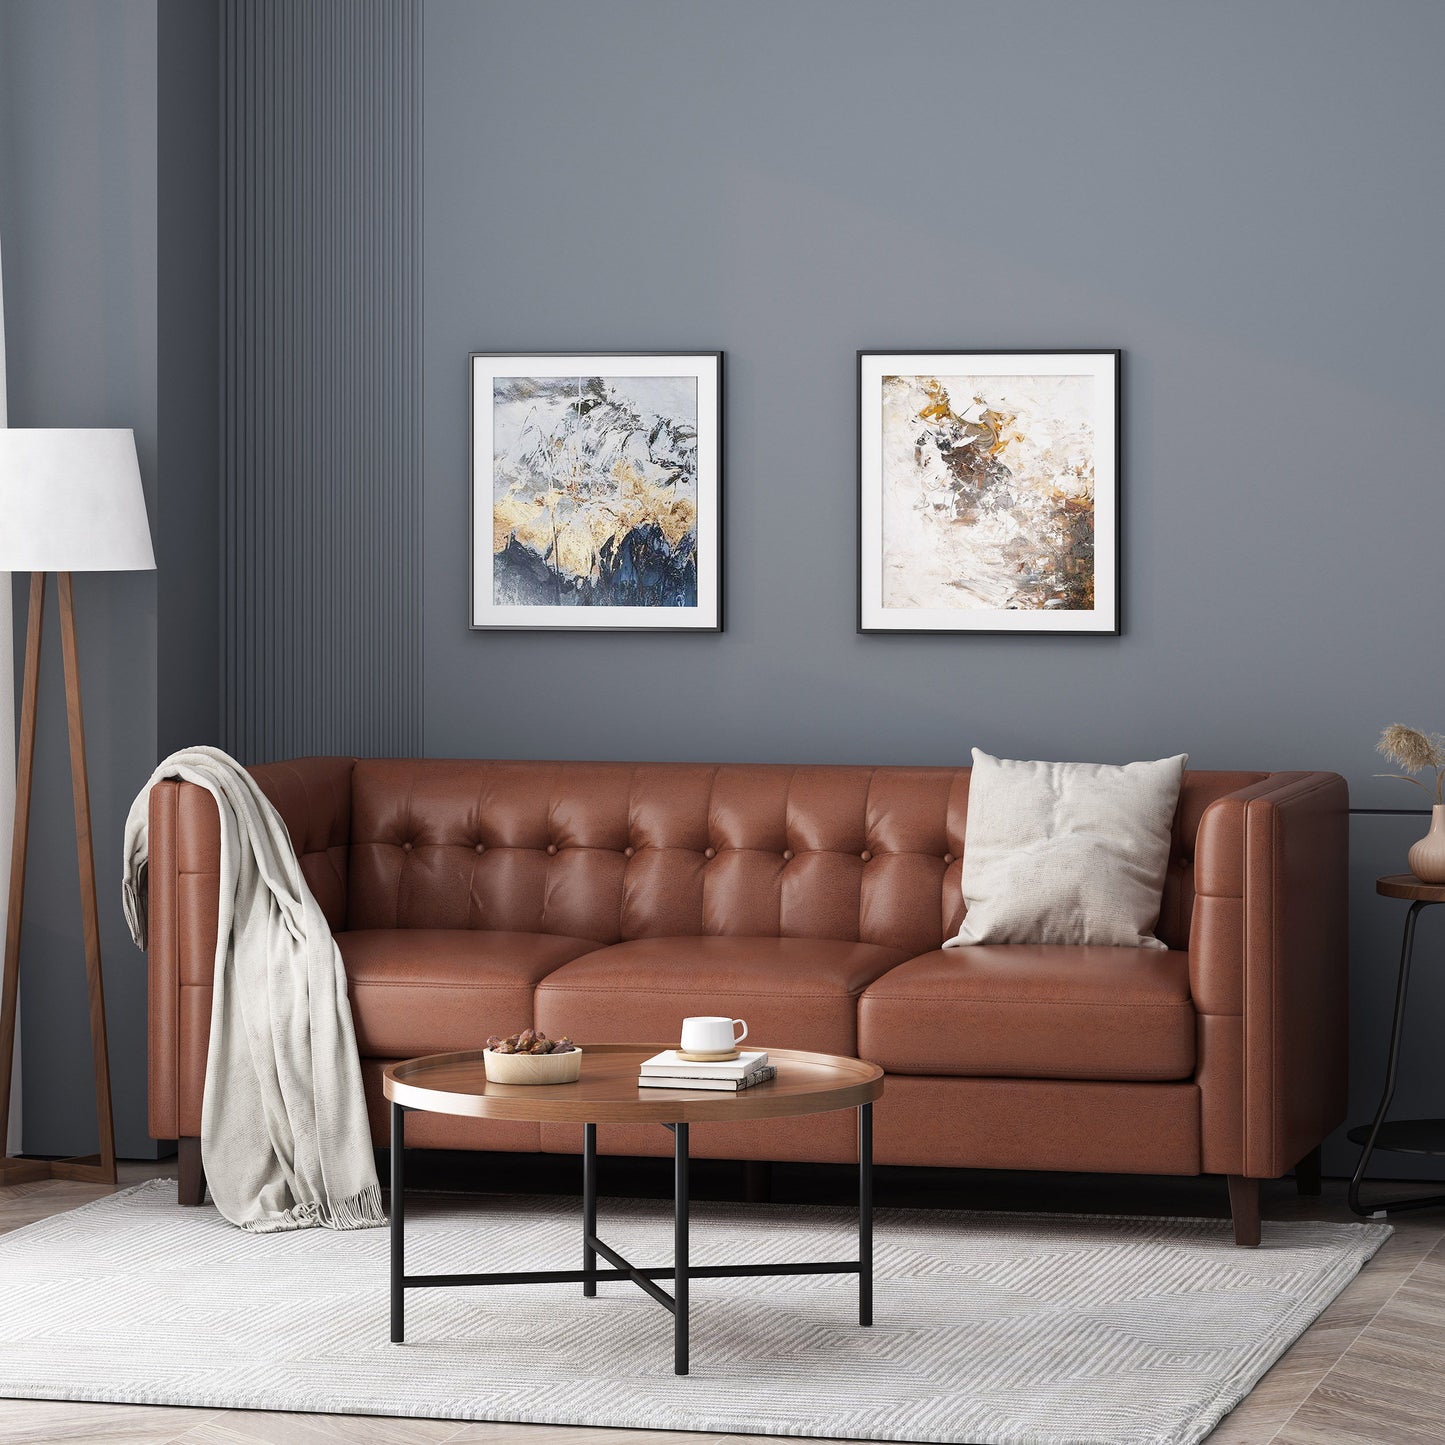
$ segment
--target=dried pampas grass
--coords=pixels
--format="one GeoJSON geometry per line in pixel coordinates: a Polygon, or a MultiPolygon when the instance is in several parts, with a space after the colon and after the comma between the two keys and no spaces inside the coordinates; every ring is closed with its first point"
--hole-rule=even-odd
{"type": "Polygon", "coordinates": [[[1445,734],[1424,732],[1398,724],[1392,724],[1384,729],[1377,744],[1377,751],[1403,769],[1403,773],[1375,775],[1383,777],[1396,777],[1420,787],[1434,798],[1435,803],[1445,803],[1445,734]],[[1410,775],[1433,770],[1435,776],[1434,787],[1410,775]]]}

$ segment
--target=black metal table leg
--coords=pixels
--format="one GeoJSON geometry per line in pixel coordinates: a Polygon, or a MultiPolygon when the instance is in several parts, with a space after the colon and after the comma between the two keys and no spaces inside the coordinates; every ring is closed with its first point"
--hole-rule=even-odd
{"type": "Polygon", "coordinates": [[[404,1205],[405,1107],[393,1101],[391,1106],[390,1209],[390,1294],[391,1340],[394,1344],[404,1342],[405,1265],[404,1260],[404,1205]]]}
{"type": "Polygon", "coordinates": [[[675,1375],[686,1375],[689,1370],[689,1240],[688,1236],[689,1210],[689,1124],[679,1123],[674,1126],[675,1196],[674,1286],[673,1294],[675,1375]]]}
{"type": "Polygon", "coordinates": [[[586,1123],[584,1127],[583,1168],[583,1206],[584,1230],[583,1270],[586,1277],[583,1282],[583,1297],[595,1297],[597,1293],[596,1268],[597,1255],[592,1242],[597,1232],[597,1181],[596,1124],[586,1123]]]}
{"type": "Polygon", "coordinates": [[[873,1122],[871,1102],[858,1108],[859,1170],[858,1258],[750,1264],[705,1264],[693,1268],[690,1257],[689,1230],[690,1196],[689,1126],[685,1123],[663,1123],[674,1136],[674,1246],[672,1266],[638,1267],[597,1236],[598,1197],[596,1125],[584,1124],[583,1177],[583,1255],[581,1268],[407,1275],[405,1268],[405,1106],[391,1103],[391,1147],[390,1290],[392,1342],[404,1342],[404,1296],[407,1290],[531,1284],[582,1284],[584,1296],[595,1297],[600,1281],[629,1281],[674,1315],[674,1371],[679,1377],[690,1373],[690,1286],[693,1279],[814,1276],[836,1274],[859,1276],[859,1324],[872,1325],[873,1292],[873,1122]],[[670,1278],[674,1289],[670,1295],[656,1282],[670,1278]]]}
{"type": "Polygon", "coordinates": [[[859,1186],[858,1237],[859,1247],[859,1326],[871,1326],[873,1321],[873,1106],[871,1102],[858,1106],[859,1186]]]}
{"type": "MultiPolygon", "coordinates": [[[[1437,1206],[1445,1202],[1445,1195],[1381,1201],[1367,1206],[1361,1203],[1361,1190],[1370,1161],[1387,1120],[1387,1115],[1395,1094],[1417,919],[1421,911],[1432,904],[1424,899],[1411,902],[1405,922],[1393,1021],[1388,1053],[1385,1085],[1374,1119],[1363,1139],[1362,1151],[1349,1185],[1348,1202],[1352,1211],[1362,1216],[1383,1215],[1388,1211],[1437,1206]]],[[[1350,1138],[1359,1138],[1362,1131],[1351,1131],[1350,1138]]]]}

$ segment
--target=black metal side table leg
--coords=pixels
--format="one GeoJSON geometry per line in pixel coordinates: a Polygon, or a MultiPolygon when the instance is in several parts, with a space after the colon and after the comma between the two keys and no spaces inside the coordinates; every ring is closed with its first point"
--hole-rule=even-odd
{"type": "Polygon", "coordinates": [[[689,1218],[689,1124],[679,1123],[674,1126],[675,1198],[674,1285],[673,1295],[675,1375],[686,1375],[689,1371],[689,1248],[688,1228],[689,1218]]]}
{"type": "Polygon", "coordinates": [[[1431,904],[1421,899],[1411,903],[1405,922],[1395,1006],[1387,1062],[1385,1086],[1372,1124],[1364,1139],[1361,1154],[1349,1185],[1348,1202],[1352,1212],[1367,1217],[1384,1214],[1393,1209],[1428,1207],[1445,1202],[1445,1196],[1435,1195],[1425,1198],[1383,1201],[1367,1207],[1361,1204],[1360,1194],[1367,1170],[1395,1094],[1417,919],[1421,911],[1431,904]]]}
{"type": "Polygon", "coordinates": [[[391,1108],[390,1199],[390,1298],[391,1342],[404,1343],[405,1262],[404,1257],[404,1205],[405,1107],[393,1101],[391,1108]]]}
{"type": "Polygon", "coordinates": [[[596,1266],[597,1255],[592,1243],[597,1231],[597,1174],[596,1125],[588,1122],[584,1127],[583,1172],[583,1219],[584,1229],[583,1270],[585,1275],[582,1292],[585,1297],[595,1297],[597,1293],[596,1266]]]}
{"type": "Polygon", "coordinates": [[[873,1106],[871,1102],[858,1106],[859,1186],[858,1237],[859,1245],[859,1326],[872,1326],[873,1319],[873,1106]]]}

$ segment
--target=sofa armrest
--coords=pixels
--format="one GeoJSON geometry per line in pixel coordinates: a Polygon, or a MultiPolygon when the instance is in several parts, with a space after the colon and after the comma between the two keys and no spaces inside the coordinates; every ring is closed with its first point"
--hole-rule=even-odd
{"type": "Polygon", "coordinates": [[[1267,1178],[1283,1174],[1314,1148],[1345,1117],[1347,1077],[1348,930],[1348,794],[1345,780],[1333,772],[1278,773],[1209,805],[1200,824],[1195,850],[1195,903],[1190,939],[1190,987],[1200,1022],[1198,1081],[1202,1092],[1204,1170],[1267,1178]]]}
{"type": "MultiPolygon", "coordinates": [[[[215,801],[203,787],[177,780],[165,780],[154,785],[149,799],[148,934],[149,1127],[154,1138],[169,1139],[198,1134],[219,913],[220,827],[215,801]]],[[[317,757],[254,767],[250,772],[284,820],[301,861],[303,874],[335,930],[345,926],[352,758],[317,757]]]]}

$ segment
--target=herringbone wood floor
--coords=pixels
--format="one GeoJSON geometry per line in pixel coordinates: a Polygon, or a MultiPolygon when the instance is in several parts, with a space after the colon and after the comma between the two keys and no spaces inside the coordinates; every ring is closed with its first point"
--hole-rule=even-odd
{"type": "MultiPolygon", "coordinates": [[[[1395,1237],[1210,1438],[1221,1445],[1407,1445],[1445,1440],[1445,1209],[1394,1216],[1395,1237]]],[[[417,1420],[0,1400],[0,1445],[85,1441],[245,1445],[322,1445],[333,1442],[433,1445],[496,1442],[500,1445],[712,1445],[714,1436],[417,1420]]],[[[966,1176],[884,1172],[880,1179],[880,1203],[1203,1215],[1224,1212],[1220,1181],[1103,1180],[1068,1176],[966,1176]],[[960,1197],[960,1180],[967,1180],[967,1198],[960,1197]]],[[[111,1192],[104,1187],[58,1182],[0,1188],[0,1233],[14,1229],[111,1192]]],[[[1329,1181],[1320,1199],[1298,1199],[1290,1182],[1267,1186],[1266,1213],[1269,1218],[1348,1218],[1342,1182],[1329,1181]]],[[[171,1172],[166,1164],[123,1164],[123,1185],[171,1172]]],[[[748,1445],[742,1437],[726,1436],[719,1445],[748,1445]]]]}

